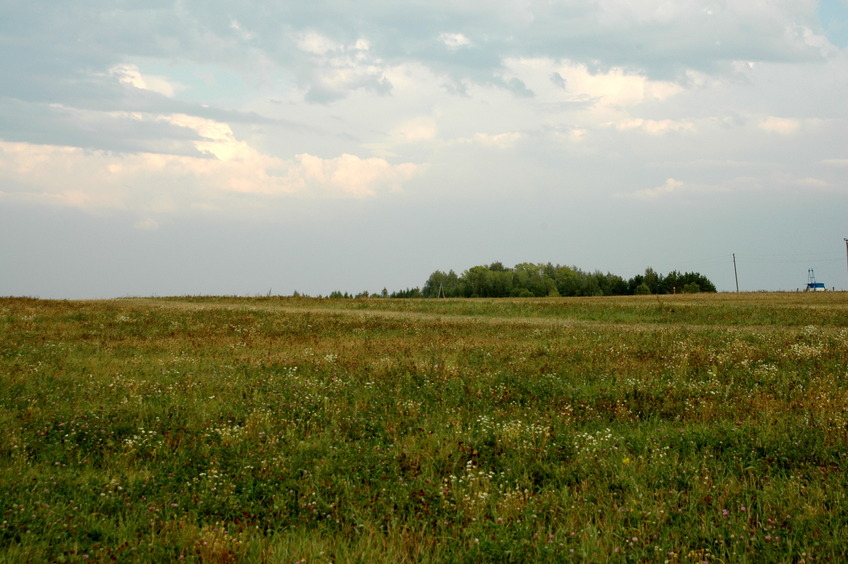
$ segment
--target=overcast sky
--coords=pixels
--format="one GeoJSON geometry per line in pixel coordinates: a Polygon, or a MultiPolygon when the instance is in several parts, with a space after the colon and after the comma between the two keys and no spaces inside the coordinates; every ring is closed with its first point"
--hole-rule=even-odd
{"type": "Polygon", "coordinates": [[[72,2],[0,0],[0,295],[72,298],[214,294],[238,295],[380,291],[422,286],[431,272],[491,263],[549,262],[632,277],[646,269],[701,272],[723,291],[735,291],[733,253],[741,290],[792,290],[806,286],[810,267],[829,288],[848,289],[845,239],[848,235],[848,0],[494,0],[442,1],[76,0],[72,2]]]}

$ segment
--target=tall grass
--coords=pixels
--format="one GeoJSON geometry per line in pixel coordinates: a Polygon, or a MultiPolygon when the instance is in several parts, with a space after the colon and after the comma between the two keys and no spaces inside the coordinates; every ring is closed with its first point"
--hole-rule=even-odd
{"type": "Polygon", "coordinates": [[[0,299],[0,561],[162,561],[255,562],[601,561],[742,562],[843,560],[848,554],[848,506],[845,469],[848,450],[848,300],[843,293],[518,300],[362,300],[186,298],[72,302],[0,299]]]}

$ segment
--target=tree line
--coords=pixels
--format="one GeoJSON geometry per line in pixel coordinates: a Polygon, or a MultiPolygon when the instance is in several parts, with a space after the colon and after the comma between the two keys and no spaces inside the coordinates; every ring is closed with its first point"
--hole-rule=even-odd
{"type": "Polygon", "coordinates": [[[431,274],[422,288],[410,288],[389,293],[385,288],[379,295],[365,292],[354,295],[338,292],[331,293],[329,298],[390,297],[394,298],[483,297],[489,298],[506,297],[563,297],[716,292],[716,286],[705,276],[696,272],[681,273],[676,271],[663,275],[648,267],[643,273],[627,279],[613,273],[585,272],[576,267],[537,263],[520,263],[509,269],[498,261],[488,265],[475,266],[458,275],[452,270],[445,272],[438,270],[431,274]]]}
{"type": "Polygon", "coordinates": [[[674,270],[665,276],[659,273],[648,267],[644,273],[626,280],[619,275],[597,271],[585,272],[576,267],[537,263],[520,263],[509,269],[498,261],[487,266],[475,266],[458,275],[452,271],[447,272],[437,271],[432,273],[420,292],[421,297],[500,297],[595,296],[716,292],[714,284],[703,275],[695,272],[681,273],[674,270]]]}

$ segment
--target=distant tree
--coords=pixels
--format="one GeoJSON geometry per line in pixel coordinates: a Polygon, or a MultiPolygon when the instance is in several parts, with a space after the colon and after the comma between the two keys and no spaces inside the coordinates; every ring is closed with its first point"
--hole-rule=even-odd
{"type": "Polygon", "coordinates": [[[565,266],[561,266],[555,269],[554,279],[556,283],[558,292],[562,296],[574,296],[578,295],[578,275],[575,268],[565,266]]]}
{"type": "Polygon", "coordinates": [[[605,275],[607,280],[606,287],[608,290],[605,295],[624,295],[628,294],[628,283],[620,276],[609,273],[605,275]]]}
{"type": "Polygon", "coordinates": [[[651,294],[651,290],[646,283],[642,282],[635,288],[634,293],[636,295],[646,295],[651,294]]]}
{"type": "Polygon", "coordinates": [[[409,288],[401,291],[393,292],[391,295],[392,298],[418,298],[423,297],[419,288],[409,288]]]}
{"type": "Polygon", "coordinates": [[[431,274],[427,281],[422,288],[422,295],[425,297],[458,297],[460,294],[460,280],[456,273],[452,270],[447,273],[437,270],[431,274]]]}
{"type": "Polygon", "coordinates": [[[651,267],[645,269],[643,283],[648,286],[652,294],[656,294],[660,293],[660,275],[653,270],[651,267]]]}
{"type": "Polygon", "coordinates": [[[542,277],[547,290],[546,297],[560,297],[555,280],[547,276],[542,277]]]}
{"type": "MultiPolygon", "coordinates": [[[[628,280],[627,284],[628,288],[627,294],[637,294],[636,289],[644,284],[644,275],[638,274],[628,280]]],[[[650,293],[650,288],[648,288],[648,293],[650,293]]],[[[644,286],[647,287],[647,285],[644,286]]]]}
{"type": "Polygon", "coordinates": [[[699,293],[701,290],[699,284],[695,282],[689,282],[691,283],[684,284],[682,288],[682,293],[699,293]]]}
{"type": "Polygon", "coordinates": [[[461,279],[463,290],[463,295],[467,297],[497,297],[491,295],[491,271],[485,266],[474,266],[463,273],[461,279]]]}
{"type": "Polygon", "coordinates": [[[522,289],[528,289],[535,297],[543,297],[548,295],[549,288],[543,277],[543,265],[528,263],[521,263],[514,266],[513,286],[522,289]]]}
{"type": "Polygon", "coordinates": [[[717,292],[715,285],[705,276],[695,272],[687,272],[681,276],[681,284],[697,284],[699,287],[701,292],[708,292],[713,293],[717,292]]]}
{"type": "Polygon", "coordinates": [[[494,262],[487,266],[475,266],[465,271],[459,276],[453,271],[446,273],[438,270],[431,274],[421,292],[409,290],[393,293],[392,297],[436,297],[440,296],[453,297],[535,297],[623,295],[649,293],[655,294],[691,291],[697,287],[700,291],[715,292],[715,286],[703,275],[696,273],[681,274],[675,270],[664,277],[649,266],[643,273],[626,280],[615,274],[598,271],[587,273],[573,266],[562,266],[549,263],[520,263],[509,269],[499,262],[494,262]]]}
{"type": "Polygon", "coordinates": [[[664,294],[673,294],[678,292],[682,292],[683,283],[680,274],[676,271],[672,271],[664,276],[659,276],[658,291],[657,293],[664,294]]]}
{"type": "Polygon", "coordinates": [[[589,297],[594,296],[603,296],[603,291],[601,287],[601,278],[594,274],[590,275],[586,274],[584,279],[585,281],[583,286],[581,295],[589,297]]]}
{"type": "Polygon", "coordinates": [[[487,274],[485,278],[486,283],[485,290],[485,297],[503,297],[509,295],[509,289],[512,283],[512,277],[510,272],[505,270],[501,271],[492,271],[487,268],[487,274]]]}

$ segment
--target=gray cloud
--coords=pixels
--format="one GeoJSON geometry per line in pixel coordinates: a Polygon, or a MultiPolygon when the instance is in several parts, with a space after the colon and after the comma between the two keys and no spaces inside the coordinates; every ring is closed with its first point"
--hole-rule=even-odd
{"type": "MultiPolygon", "coordinates": [[[[156,2],[128,8],[83,1],[45,7],[36,2],[4,7],[6,26],[4,33],[9,48],[0,60],[5,95],[23,98],[43,97],[92,96],[84,78],[129,59],[149,57],[223,65],[249,74],[266,62],[276,67],[312,69],[312,60],[297,49],[292,36],[308,29],[348,45],[365,36],[371,42],[374,55],[387,64],[420,61],[460,82],[465,79],[486,82],[496,76],[505,57],[529,56],[592,62],[603,69],[618,65],[636,68],[654,77],[674,77],[689,67],[711,73],[722,72],[724,62],[735,60],[785,62],[821,58],[820,47],[804,43],[804,29],[823,32],[813,10],[805,3],[783,2],[753,10],[719,2],[675,5],[670,16],[649,7],[631,14],[613,1],[591,4],[575,1],[530,4],[520,9],[508,3],[489,3],[479,6],[442,2],[422,4],[371,2],[348,4],[232,2],[156,2]],[[474,43],[468,48],[450,50],[439,44],[438,37],[445,32],[461,33],[474,43]],[[794,27],[789,27],[774,6],[793,7],[794,27]]],[[[321,84],[321,77],[305,75],[306,90],[312,99],[327,101],[343,95],[321,84]]],[[[349,88],[367,87],[382,94],[388,90],[386,81],[354,82],[349,88]]]]}
{"type": "Polygon", "coordinates": [[[192,142],[200,140],[196,131],[167,123],[134,119],[128,115],[114,115],[82,109],[29,103],[7,98],[0,98],[0,128],[6,140],[51,145],[65,145],[90,149],[98,149],[121,152],[143,152],[188,155],[202,157],[192,142]]]}

